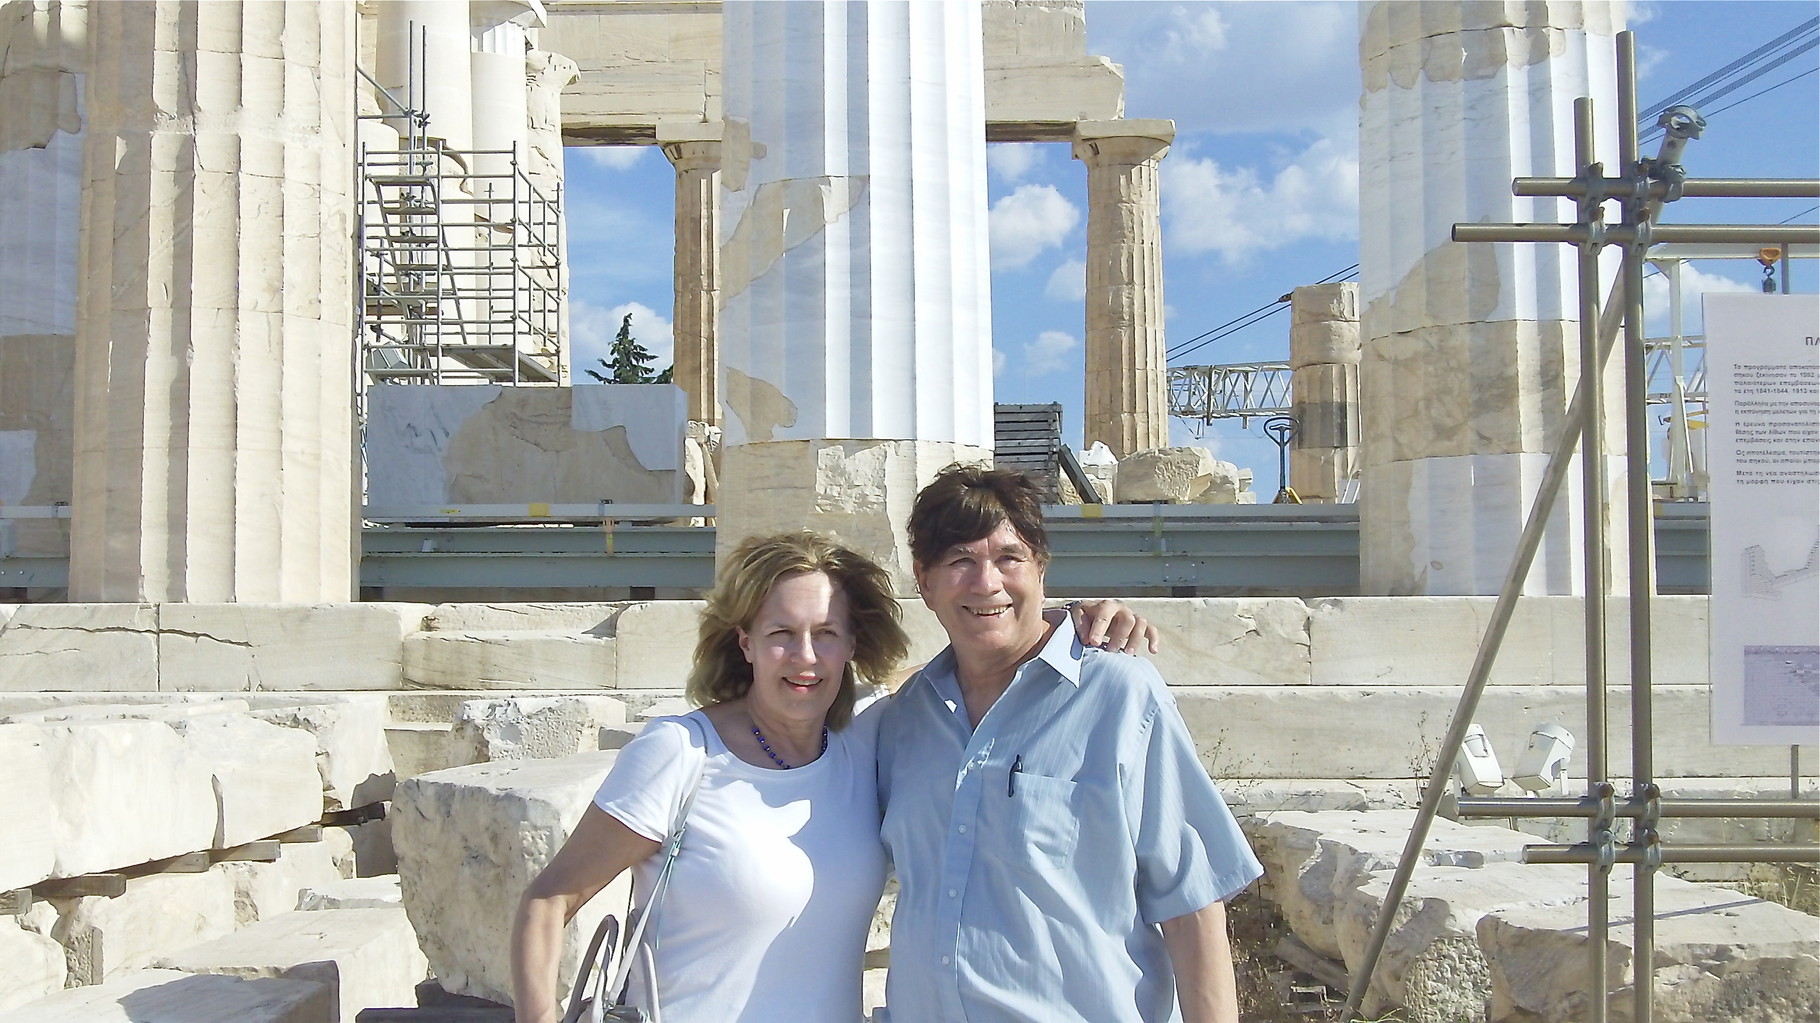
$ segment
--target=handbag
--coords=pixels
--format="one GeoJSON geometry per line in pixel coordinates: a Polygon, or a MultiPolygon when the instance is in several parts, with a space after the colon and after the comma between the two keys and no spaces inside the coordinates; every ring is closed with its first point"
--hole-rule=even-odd
{"type": "Polygon", "coordinates": [[[620,925],[616,917],[609,913],[597,928],[583,957],[562,1023],[662,1023],[654,961],[657,939],[655,930],[649,943],[643,940],[649,921],[660,915],[669,880],[686,831],[687,818],[706,773],[706,741],[692,720],[685,723],[702,739],[703,763],[680,808],[662,852],[663,861],[644,912],[628,910],[628,926],[623,947],[616,942],[620,925]],[[638,968],[650,1003],[648,1008],[625,1003],[632,969],[638,968]],[[588,989],[591,972],[594,976],[593,990],[588,989]]]}

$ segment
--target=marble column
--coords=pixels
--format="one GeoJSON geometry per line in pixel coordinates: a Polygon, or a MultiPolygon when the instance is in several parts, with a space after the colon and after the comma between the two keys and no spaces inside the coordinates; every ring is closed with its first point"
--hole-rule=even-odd
{"type": "MultiPolygon", "coordinates": [[[[88,4],[76,0],[30,0],[0,6],[0,126],[0,505],[47,506],[70,502],[79,224],[85,118],[88,4]]],[[[67,520],[0,519],[0,553],[58,557],[68,554],[67,520]]]]}
{"type": "MultiPolygon", "coordinates": [[[[1369,594],[1492,594],[1498,592],[1579,373],[1576,255],[1571,247],[1549,244],[1463,244],[1449,240],[1454,222],[1572,221],[1572,207],[1562,200],[1513,198],[1510,181],[1517,176],[1575,175],[1572,102],[1582,95],[1595,99],[1601,160],[1615,160],[1615,31],[1621,29],[1621,5],[1605,2],[1526,4],[1437,4],[1388,0],[1361,7],[1361,216],[1362,592],[1369,594]]],[[[1525,592],[1567,594],[1582,590],[1580,470],[1571,470],[1525,592]]],[[[1620,551],[1623,544],[1622,440],[1607,431],[1612,502],[1603,505],[1620,551]]],[[[1604,393],[1615,402],[1618,360],[1614,357],[1604,393]]]]}
{"type": "Polygon", "coordinates": [[[1356,468],[1359,436],[1358,374],[1360,344],[1357,299],[1359,286],[1350,281],[1295,288],[1291,297],[1290,359],[1292,412],[1298,428],[1289,453],[1290,487],[1306,503],[1331,503],[1343,496],[1356,468]]]}
{"type": "Polygon", "coordinates": [[[1167,367],[1165,358],[1162,259],[1158,166],[1173,139],[1175,125],[1169,120],[1082,121],[1075,127],[1073,154],[1088,166],[1088,208],[1086,286],[1084,445],[1103,441],[1118,458],[1168,445],[1167,367]]]}
{"type": "MultiPolygon", "coordinates": [[[[470,5],[468,0],[387,0],[377,5],[379,14],[375,78],[401,102],[411,103],[430,117],[427,127],[421,130],[430,137],[444,140],[448,149],[471,150],[474,115],[471,64],[470,5]]],[[[402,135],[407,130],[401,118],[394,123],[402,135]]]]}
{"type": "Polygon", "coordinates": [[[357,533],[352,424],[353,387],[350,141],[353,132],[355,6],[330,0],[266,4],[154,1],[93,5],[75,389],[76,425],[70,596],[77,601],[339,601],[353,595],[357,533]]]}
{"type": "Polygon", "coordinates": [[[720,270],[718,238],[720,126],[716,124],[658,124],[659,142],[676,172],[673,335],[674,341],[673,381],[687,394],[688,419],[716,426],[721,422],[717,352],[720,291],[720,270]]]}
{"type": "Polygon", "coordinates": [[[992,396],[981,11],[976,4],[742,3],[723,7],[724,129],[721,176],[721,400],[725,411],[717,541],[722,552],[748,534],[808,526],[832,533],[890,566],[907,592],[912,575],[901,531],[918,488],[949,462],[990,457],[992,396]]]}
{"type": "MultiPolygon", "coordinates": [[[[555,199],[561,197],[565,173],[565,159],[562,138],[561,96],[564,89],[579,78],[579,66],[562,55],[532,48],[527,55],[527,151],[524,168],[533,185],[547,198],[555,199]]],[[[559,207],[556,217],[558,228],[558,257],[555,272],[557,301],[558,370],[560,383],[567,385],[571,380],[572,360],[568,298],[570,273],[568,263],[566,212],[559,207]]]]}

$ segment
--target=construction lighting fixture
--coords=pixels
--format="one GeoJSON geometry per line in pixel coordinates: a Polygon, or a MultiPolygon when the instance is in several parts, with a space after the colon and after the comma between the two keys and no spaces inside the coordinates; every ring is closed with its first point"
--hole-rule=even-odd
{"type": "Polygon", "coordinates": [[[1529,737],[1528,744],[1511,779],[1524,789],[1532,793],[1538,793],[1551,787],[1560,779],[1574,747],[1574,737],[1566,728],[1553,724],[1543,724],[1534,729],[1529,737]]]}
{"type": "Polygon", "coordinates": [[[1485,796],[1495,792],[1503,785],[1504,777],[1495,753],[1482,727],[1475,722],[1468,726],[1460,753],[1455,764],[1455,772],[1464,791],[1472,796],[1485,796]]]}

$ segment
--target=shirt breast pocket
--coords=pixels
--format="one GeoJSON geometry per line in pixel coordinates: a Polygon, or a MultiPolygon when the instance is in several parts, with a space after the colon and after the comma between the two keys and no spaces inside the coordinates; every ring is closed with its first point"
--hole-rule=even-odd
{"type": "Polygon", "coordinates": [[[1026,845],[1030,862],[1039,867],[1064,868],[1075,852],[1079,830],[1078,808],[1075,804],[1077,782],[1019,772],[1016,776],[1013,810],[1011,815],[1012,835],[1021,836],[1026,845]]]}

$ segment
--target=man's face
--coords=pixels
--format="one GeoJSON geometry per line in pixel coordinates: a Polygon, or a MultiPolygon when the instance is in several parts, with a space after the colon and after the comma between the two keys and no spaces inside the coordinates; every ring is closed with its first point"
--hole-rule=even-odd
{"type": "Polygon", "coordinates": [[[1041,639],[1047,629],[1041,615],[1044,598],[1044,566],[1007,520],[979,541],[952,546],[927,564],[917,566],[917,578],[923,602],[934,612],[962,660],[1016,663],[1041,639]]]}

